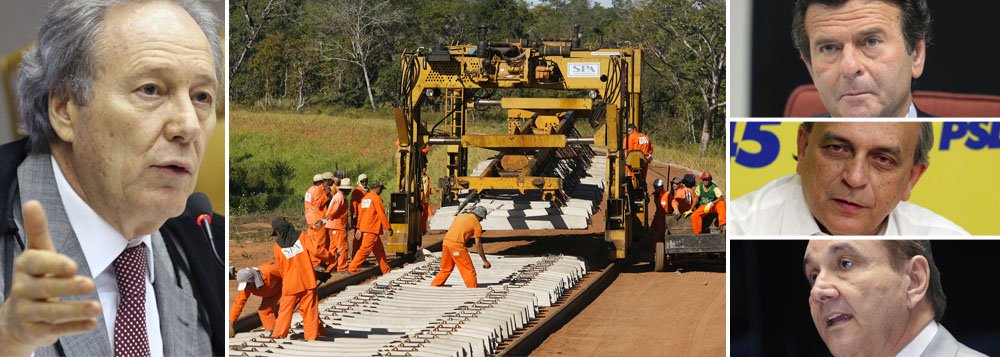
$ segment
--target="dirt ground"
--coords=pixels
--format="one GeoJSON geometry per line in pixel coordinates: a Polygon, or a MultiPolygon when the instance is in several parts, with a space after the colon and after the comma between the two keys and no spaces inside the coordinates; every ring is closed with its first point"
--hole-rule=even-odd
{"type": "Polygon", "coordinates": [[[665,355],[676,356],[724,356],[726,351],[725,332],[725,314],[726,300],[724,260],[720,269],[706,269],[702,271],[684,271],[679,275],[674,272],[652,272],[647,265],[639,265],[626,270],[593,302],[568,323],[547,338],[532,354],[538,356],[564,355],[569,356],[607,356],[611,355],[634,356],[665,355]]]}

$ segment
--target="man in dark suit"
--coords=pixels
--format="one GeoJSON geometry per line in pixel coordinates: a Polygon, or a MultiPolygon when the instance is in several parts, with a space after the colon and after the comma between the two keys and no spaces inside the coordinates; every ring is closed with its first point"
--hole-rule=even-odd
{"type": "Polygon", "coordinates": [[[934,262],[929,241],[895,240],[871,240],[849,241],[815,240],[808,243],[803,262],[804,272],[811,286],[809,303],[813,321],[821,337],[834,356],[985,356],[957,341],[939,322],[945,313],[946,299],[941,283],[939,271],[934,262]]]}
{"type": "Polygon", "coordinates": [[[0,270],[3,274],[0,313],[0,345],[5,355],[220,355],[224,353],[223,271],[210,254],[209,245],[185,210],[187,197],[192,193],[208,139],[216,127],[215,112],[222,79],[220,21],[207,5],[195,1],[121,2],[89,1],[57,1],[43,20],[35,48],[24,55],[17,85],[26,139],[0,146],[0,270]]]}
{"type": "Polygon", "coordinates": [[[925,117],[929,115],[918,110],[912,100],[912,82],[923,74],[926,55],[926,48],[929,43],[931,18],[925,0],[797,0],[794,13],[792,31],[794,43],[817,88],[822,102],[832,117],[925,117]]]}

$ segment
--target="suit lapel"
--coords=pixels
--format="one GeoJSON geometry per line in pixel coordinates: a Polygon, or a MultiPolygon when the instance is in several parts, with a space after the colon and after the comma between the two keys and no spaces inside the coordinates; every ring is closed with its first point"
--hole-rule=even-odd
{"type": "MultiPolygon", "coordinates": [[[[154,261],[155,266],[154,270],[155,280],[153,284],[160,318],[160,327],[163,343],[164,355],[194,355],[199,353],[194,347],[198,338],[195,334],[203,331],[198,324],[197,303],[191,294],[180,287],[191,289],[191,282],[182,274],[175,274],[174,265],[165,246],[164,238],[158,230],[152,236],[154,261]],[[181,287],[177,285],[179,278],[181,287]]],[[[185,261],[176,263],[186,265],[185,261]]]]}
{"type": "MultiPolygon", "coordinates": [[[[53,245],[57,251],[77,262],[78,274],[93,277],[85,256],[70,223],[57,190],[50,155],[29,155],[18,168],[19,193],[22,201],[38,200],[45,209],[53,245]]],[[[80,355],[112,355],[113,351],[107,331],[107,323],[101,315],[98,319],[96,328],[90,332],[60,338],[59,343],[67,356],[80,355]]],[[[96,292],[83,296],[69,296],[61,299],[65,300],[99,300],[96,292]]],[[[19,230],[23,232],[23,216],[19,206],[15,210],[15,221],[20,225],[19,230]]]]}

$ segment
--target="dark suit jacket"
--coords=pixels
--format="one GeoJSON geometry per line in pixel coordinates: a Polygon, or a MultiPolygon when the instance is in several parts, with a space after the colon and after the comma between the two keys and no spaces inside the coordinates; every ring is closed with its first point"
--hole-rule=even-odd
{"type": "MultiPolygon", "coordinates": [[[[152,238],[153,259],[155,279],[153,286],[157,301],[164,355],[223,355],[225,351],[225,318],[223,284],[225,275],[222,268],[209,259],[213,251],[191,218],[182,215],[167,222],[152,238]]],[[[25,249],[25,242],[21,204],[31,198],[40,201],[45,209],[54,246],[58,252],[78,261],[78,275],[92,276],[84,254],[61,203],[48,153],[28,155],[25,139],[0,146],[0,212],[0,272],[2,272],[0,301],[9,293],[13,258],[25,249]]],[[[83,356],[112,355],[113,351],[102,315],[95,329],[83,334],[62,337],[53,345],[37,349],[34,353],[39,356],[50,355],[83,356]]],[[[63,298],[67,300],[99,299],[96,292],[86,296],[73,296],[63,298]]],[[[224,244],[217,238],[217,247],[224,244]]]]}

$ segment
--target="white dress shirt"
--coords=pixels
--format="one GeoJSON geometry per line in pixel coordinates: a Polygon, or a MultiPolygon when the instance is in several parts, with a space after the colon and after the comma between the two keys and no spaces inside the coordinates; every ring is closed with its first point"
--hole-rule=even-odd
{"type": "Polygon", "coordinates": [[[930,344],[934,338],[938,331],[939,327],[938,323],[936,321],[932,320],[922,329],[920,333],[911,340],[900,352],[896,354],[896,357],[920,357],[930,344]]]}
{"type": "Polygon", "coordinates": [[[909,107],[906,116],[906,118],[916,118],[918,117],[918,113],[916,109],[915,105],[912,101],[909,107]]]}
{"type": "Polygon", "coordinates": [[[130,240],[127,239],[96,213],[71,187],[53,157],[52,164],[61,201],[84,254],[95,284],[107,330],[108,335],[112,348],[114,344],[114,327],[119,298],[117,281],[112,263],[127,247],[133,247],[142,243],[146,243],[147,269],[145,308],[148,339],[152,356],[163,356],[163,348],[156,299],[152,284],[154,279],[152,245],[151,235],[147,235],[130,240]]]}
{"type": "MultiPolygon", "coordinates": [[[[730,234],[738,235],[790,235],[809,236],[826,235],[820,228],[806,203],[802,188],[800,175],[793,174],[776,179],[757,190],[735,199],[728,209],[729,218],[727,222],[730,234]]],[[[900,201],[890,213],[887,222],[880,231],[879,235],[970,235],[966,231],[949,220],[929,210],[908,202],[900,201]]]]}

